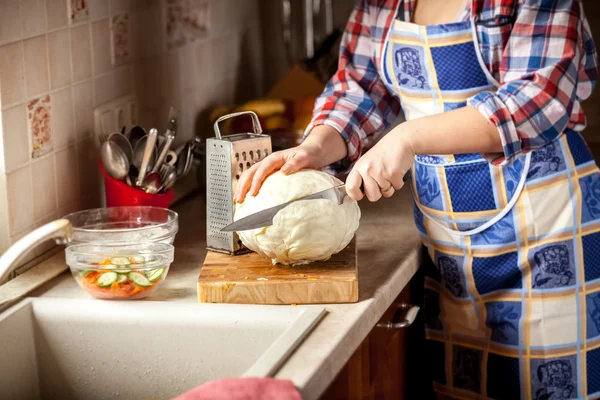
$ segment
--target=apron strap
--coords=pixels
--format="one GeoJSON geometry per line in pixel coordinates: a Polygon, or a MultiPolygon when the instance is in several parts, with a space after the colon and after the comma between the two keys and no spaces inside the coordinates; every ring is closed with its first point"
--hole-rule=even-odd
{"type": "Polygon", "coordinates": [[[531,162],[531,153],[525,154],[524,166],[520,180],[514,194],[506,206],[501,210],[499,214],[485,223],[472,230],[464,231],[455,230],[444,225],[428,214],[422,209],[418,201],[415,198],[415,203],[423,215],[442,229],[452,235],[461,236],[471,236],[485,231],[505,216],[513,209],[521,194],[525,185],[529,171],[531,162]]]}

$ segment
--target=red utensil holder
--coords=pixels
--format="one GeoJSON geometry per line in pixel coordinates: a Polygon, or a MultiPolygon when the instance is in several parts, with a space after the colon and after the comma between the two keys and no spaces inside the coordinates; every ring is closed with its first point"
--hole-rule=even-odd
{"type": "Polygon", "coordinates": [[[151,206],[155,207],[168,208],[170,203],[174,200],[174,190],[170,188],[167,192],[159,194],[151,194],[147,193],[142,190],[134,188],[119,180],[110,177],[106,172],[102,164],[101,160],[99,160],[99,168],[104,178],[106,203],[107,207],[130,206],[151,206]]]}

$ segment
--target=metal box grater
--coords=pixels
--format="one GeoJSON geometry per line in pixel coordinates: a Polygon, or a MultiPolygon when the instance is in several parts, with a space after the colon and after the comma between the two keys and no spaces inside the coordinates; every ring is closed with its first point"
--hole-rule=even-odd
{"type": "Polygon", "coordinates": [[[221,232],[220,230],[233,222],[234,208],[233,197],[239,178],[243,172],[272,152],[271,136],[263,134],[258,117],[254,112],[247,111],[229,114],[219,118],[214,124],[215,138],[209,138],[206,142],[206,180],[207,202],[207,249],[228,254],[241,254],[248,251],[242,244],[237,234],[232,232],[221,232]],[[242,115],[251,115],[255,133],[244,133],[225,136],[221,136],[218,124],[227,119],[236,117],[242,115]]]}

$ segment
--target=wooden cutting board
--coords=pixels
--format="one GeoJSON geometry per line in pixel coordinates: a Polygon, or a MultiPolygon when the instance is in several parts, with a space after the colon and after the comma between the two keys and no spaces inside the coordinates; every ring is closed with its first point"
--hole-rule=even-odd
{"type": "Polygon", "coordinates": [[[209,251],[203,264],[198,280],[198,296],[199,302],[251,304],[304,304],[349,303],[358,301],[357,249],[354,239],[346,249],[326,261],[312,263],[307,265],[292,267],[280,265],[272,265],[271,260],[254,253],[234,256],[209,251]]]}

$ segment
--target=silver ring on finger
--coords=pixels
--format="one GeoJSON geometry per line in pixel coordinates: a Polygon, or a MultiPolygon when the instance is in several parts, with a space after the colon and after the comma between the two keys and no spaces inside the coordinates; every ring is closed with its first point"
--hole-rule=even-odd
{"type": "Polygon", "coordinates": [[[390,185],[389,187],[385,189],[381,189],[381,193],[385,195],[386,194],[393,193],[395,190],[393,186],[394,185],[390,185]]]}

